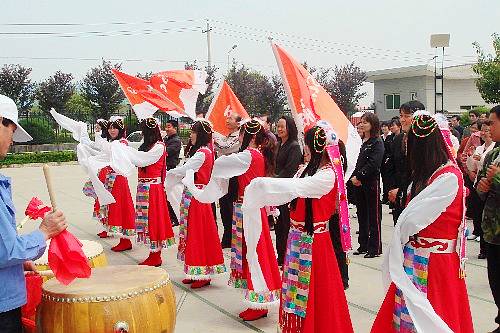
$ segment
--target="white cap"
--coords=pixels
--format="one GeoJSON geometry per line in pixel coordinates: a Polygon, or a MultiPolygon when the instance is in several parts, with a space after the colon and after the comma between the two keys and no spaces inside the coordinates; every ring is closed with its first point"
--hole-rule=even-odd
{"type": "Polygon", "coordinates": [[[11,120],[17,127],[14,133],[12,138],[14,142],[25,142],[33,140],[33,138],[19,125],[18,120],[18,111],[16,105],[12,99],[4,95],[0,95],[0,117],[2,117],[11,120]]]}

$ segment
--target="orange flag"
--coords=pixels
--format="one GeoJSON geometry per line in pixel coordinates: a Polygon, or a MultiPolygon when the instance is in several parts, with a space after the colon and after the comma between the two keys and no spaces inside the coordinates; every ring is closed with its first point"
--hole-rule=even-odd
{"type": "Polygon", "coordinates": [[[226,125],[226,118],[234,113],[238,114],[243,119],[250,118],[248,114],[226,81],[223,81],[208,110],[206,117],[212,124],[215,132],[225,136],[229,135],[231,132],[226,125]]]}
{"type": "Polygon", "coordinates": [[[131,104],[134,111],[139,119],[144,119],[150,117],[159,109],[166,110],[166,111],[177,110],[184,113],[179,106],[172,102],[164,95],[159,92],[154,90],[149,81],[144,80],[124,73],[114,69],[112,71],[120,85],[124,93],[131,104]]]}
{"type": "Polygon", "coordinates": [[[187,116],[194,119],[196,112],[196,103],[199,93],[204,93],[206,89],[206,73],[201,71],[189,70],[167,71],[154,74],[149,81],[145,80],[114,70],[113,72],[126,96],[130,102],[139,119],[150,117],[159,109],[168,113],[174,116],[187,116]]]}
{"type": "Polygon", "coordinates": [[[297,125],[299,132],[303,133],[316,124],[317,120],[324,120],[329,122],[341,140],[345,143],[347,153],[348,167],[346,173],[346,178],[348,178],[354,169],[361,145],[361,139],[353,126],[331,97],[326,91],[303,66],[294,59],[281,47],[273,43],[272,46],[284,84],[292,114],[297,125]]]}

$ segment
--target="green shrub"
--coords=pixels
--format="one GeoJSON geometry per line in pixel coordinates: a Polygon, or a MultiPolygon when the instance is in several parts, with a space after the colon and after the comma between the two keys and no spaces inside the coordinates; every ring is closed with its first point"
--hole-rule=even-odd
{"type": "Polygon", "coordinates": [[[51,124],[41,119],[34,118],[32,119],[21,119],[20,124],[34,139],[28,143],[30,144],[46,144],[55,142],[55,134],[51,126],[51,124]]]}
{"type": "MultiPolygon", "coordinates": [[[[465,127],[469,126],[470,124],[469,111],[464,111],[463,113],[462,111],[461,117],[460,124],[465,127]]],[[[473,110],[477,111],[481,114],[487,114],[488,117],[489,115],[490,109],[486,107],[482,106],[474,109],[473,110]]]]}
{"type": "Polygon", "coordinates": [[[8,154],[4,160],[0,161],[0,166],[16,164],[41,163],[56,162],[62,162],[77,161],[76,151],[52,151],[50,152],[20,153],[16,153],[8,154]]]}

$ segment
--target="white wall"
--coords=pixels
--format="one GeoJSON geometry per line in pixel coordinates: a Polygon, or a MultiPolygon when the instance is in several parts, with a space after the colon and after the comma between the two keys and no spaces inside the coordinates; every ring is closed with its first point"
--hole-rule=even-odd
{"type": "Polygon", "coordinates": [[[468,79],[464,80],[445,80],[444,85],[444,108],[448,111],[455,112],[460,110],[460,106],[467,105],[484,105],[488,107],[493,107],[494,105],[487,104],[482,98],[479,92],[476,87],[474,79],[468,79]]]}
{"type": "MultiPolygon", "coordinates": [[[[410,92],[417,92],[417,99],[423,103],[427,109],[428,97],[428,92],[426,88],[426,77],[422,76],[418,77],[414,77],[397,79],[381,80],[375,81],[374,88],[374,99],[376,107],[376,113],[381,120],[387,120],[394,116],[400,115],[399,114],[398,110],[385,110],[385,94],[399,94],[401,103],[402,104],[410,100],[410,92]]],[[[432,84],[432,99],[433,97],[433,86],[432,84]]]]}

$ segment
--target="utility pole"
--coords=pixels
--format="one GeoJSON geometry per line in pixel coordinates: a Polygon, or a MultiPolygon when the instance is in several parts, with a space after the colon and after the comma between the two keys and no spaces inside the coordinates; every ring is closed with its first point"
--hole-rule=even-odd
{"type": "Polygon", "coordinates": [[[202,31],[202,33],[206,33],[207,35],[207,66],[210,67],[211,67],[211,42],[210,33],[212,30],[208,21],[207,22],[207,26],[206,30],[202,31]]]}

